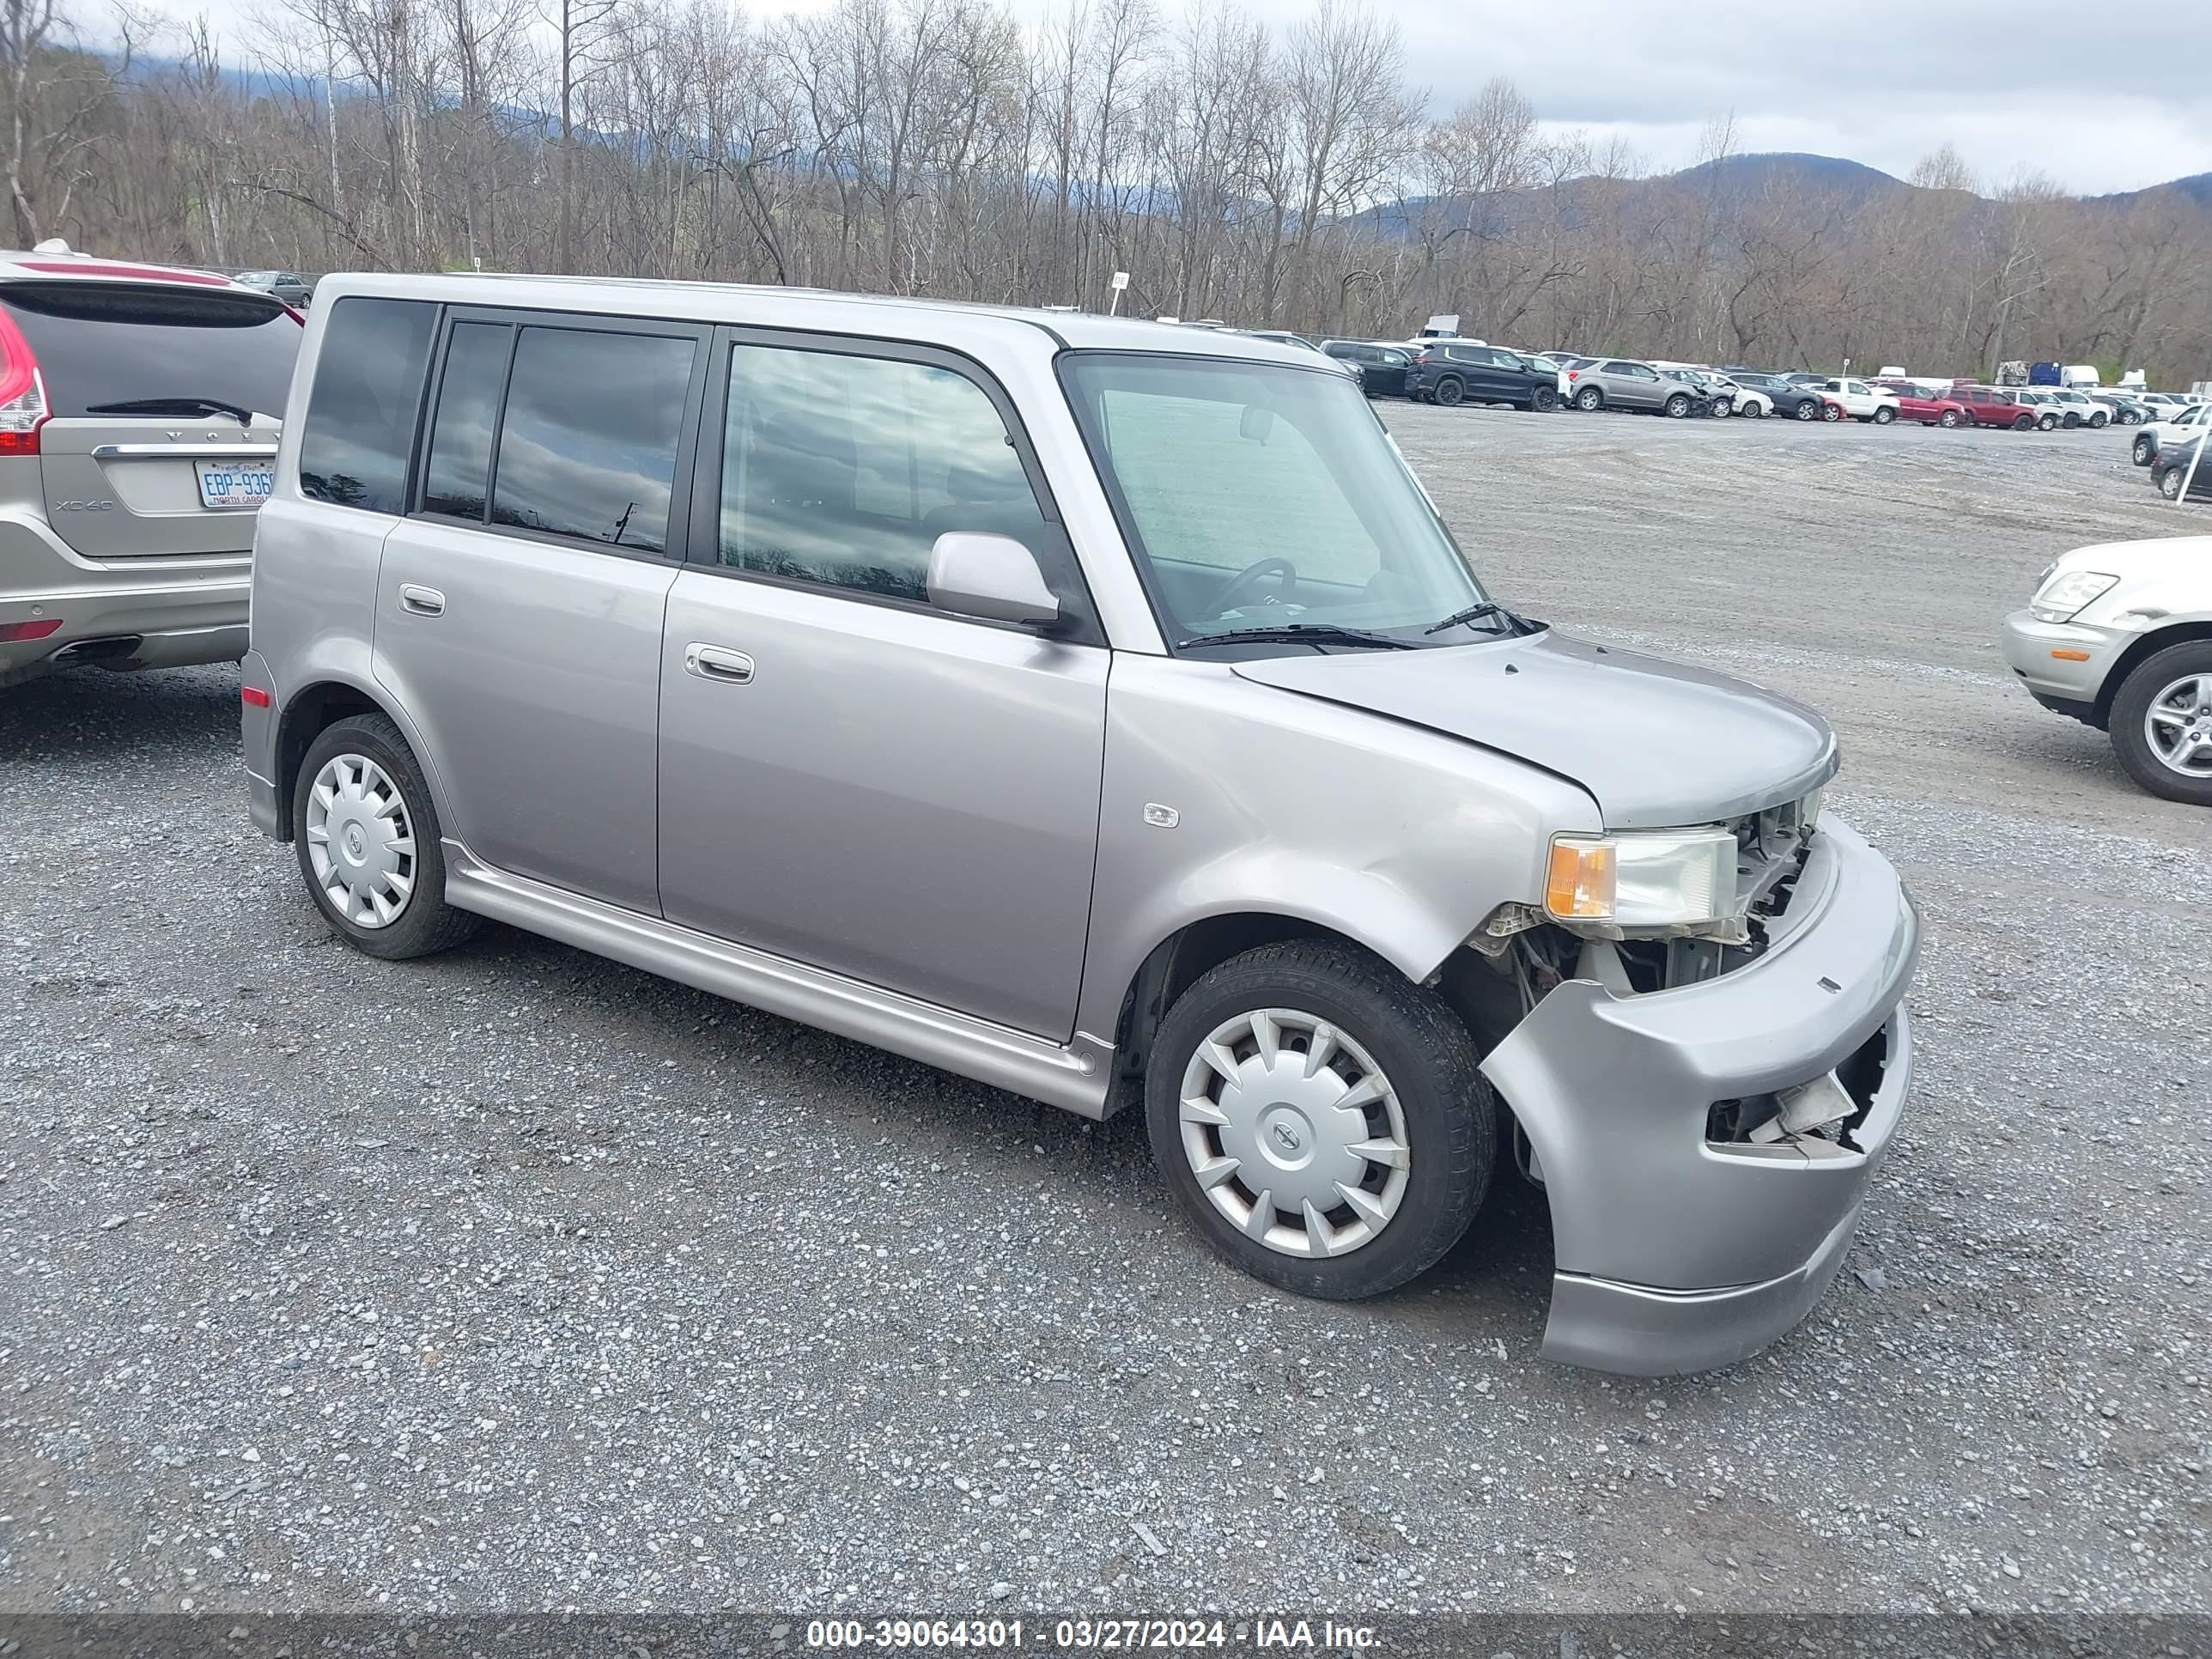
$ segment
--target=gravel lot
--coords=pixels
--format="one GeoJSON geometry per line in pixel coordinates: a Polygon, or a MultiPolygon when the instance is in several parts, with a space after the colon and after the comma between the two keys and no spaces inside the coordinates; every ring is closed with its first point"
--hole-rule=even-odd
{"type": "Polygon", "coordinates": [[[1097,1127],[513,932],[416,965],[380,964],[337,945],[243,809],[232,672],[65,676],[0,696],[0,1611],[117,1609],[2209,1609],[2206,1486],[2209,816],[2138,793],[2098,734],[2036,708],[1996,656],[1996,627],[2050,558],[2074,544],[2180,529],[2112,433],[2043,435],[1433,410],[1396,404],[1389,419],[1501,597],[1556,623],[1742,672],[1827,710],[1848,757],[1835,802],[1902,866],[1927,910],[1918,1092],[1845,1273],[1802,1331],[1727,1373],[1656,1384],[1558,1370],[1536,1359],[1549,1264],[1540,1202],[1509,1182],[1454,1258],[1401,1294],[1354,1309],[1295,1301],[1219,1267],[1173,1216],[1133,1114],[1097,1127]]]}

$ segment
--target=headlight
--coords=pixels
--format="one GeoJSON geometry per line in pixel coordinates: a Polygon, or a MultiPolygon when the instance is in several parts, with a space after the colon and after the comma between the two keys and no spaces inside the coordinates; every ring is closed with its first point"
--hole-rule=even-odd
{"type": "Polygon", "coordinates": [[[1625,834],[1607,837],[1559,836],[1553,842],[1546,894],[1546,909],[1554,919],[1566,922],[1601,922],[1623,929],[1694,925],[1716,921],[1733,913],[1738,845],[1732,832],[1717,829],[1625,834]]]}
{"type": "Polygon", "coordinates": [[[2118,579],[2115,574],[2076,569],[2045,580],[2031,602],[2030,611],[2039,620],[2056,623],[2068,621],[2115,585],[2118,579]]]}

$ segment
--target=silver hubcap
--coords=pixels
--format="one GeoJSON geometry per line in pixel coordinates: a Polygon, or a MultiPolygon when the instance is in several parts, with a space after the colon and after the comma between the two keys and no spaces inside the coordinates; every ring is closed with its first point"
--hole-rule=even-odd
{"type": "Polygon", "coordinates": [[[2148,747],[2165,767],[2181,775],[2198,781],[2212,777],[2212,676],[2195,675],[2175,681],[2152,700],[2144,716],[2144,734],[2148,747]]]}
{"type": "Polygon", "coordinates": [[[312,784],[307,811],[306,836],[311,868],[324,896],[343,918],[365,929],[388,926],[404,911],[414,889],[416,865],[413,829],[406,804],[395,782],[372,760],[359,754],[341,754],[324,764],[312,784]]]}
{"type": "Polygon", "coordinates": [[[1284,1255],[1314,1258],[1340,1255],[1372,1242],[1391,1221],[1405,1197],[1411,1160],[1403,1110],[1387,1077],[1359,1045],[1323,1019],[1293,1009],[1269,1008],[1237,1015],[1214,1029],[1188,1061],[1181,1088],[1182,1144],[1194,1175],[1214,1206],[1247,1237],[1284,1255]]]}

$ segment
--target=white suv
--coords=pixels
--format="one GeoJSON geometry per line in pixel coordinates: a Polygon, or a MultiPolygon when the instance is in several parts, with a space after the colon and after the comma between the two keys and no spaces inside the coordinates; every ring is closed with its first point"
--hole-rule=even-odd
{"type": "Polygon", "coordinates": [[[2067,554],[2046,570],[2029,605],[2007,617],[2002,635],[2005,658],[2033,696],[2045,707],[2108,732],[2122,763],[2138,784],[2153,793],[2191,804],[2212,805],[2212,537],[2173,537],[2090,546],[2067,554]]]}
{"type": "MultiPolygon", "coordinates": [[[[1854,378],[1838,378],[1822,382],[1821,391],[1832,407],[1839,408],[1842,414],[1861,421],[1886,425],[1897,420],[1901,404],[1898,393],[1854,378]]],[[[1841,418],[1837,415],[1831,415],[1830,419],[1841,418]]]]}

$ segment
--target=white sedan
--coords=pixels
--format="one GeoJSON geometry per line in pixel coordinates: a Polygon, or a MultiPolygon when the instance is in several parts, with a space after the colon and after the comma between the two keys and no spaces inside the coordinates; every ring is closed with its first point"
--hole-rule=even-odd
{"type": "Polygon", "coordinates": [[[2007,662],[2039,704],[2107,732],[2122,763],[2136,782],[2150,793],[2185,803],[2212,806],[2212,537],[2183,536],[2088,546],[2065,555],[2045,572],[2028,606],[2006,617],[2002,641],[2007,662]]]}

